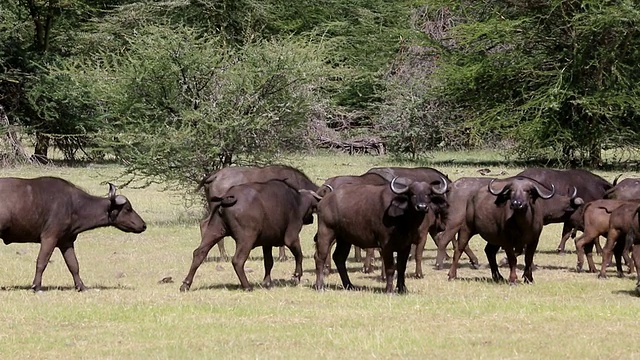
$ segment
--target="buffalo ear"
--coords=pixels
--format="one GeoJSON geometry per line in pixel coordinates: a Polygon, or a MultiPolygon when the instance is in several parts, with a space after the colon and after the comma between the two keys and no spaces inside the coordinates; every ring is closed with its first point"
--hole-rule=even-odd
{"type": "Polygon", "coordinates": [[[407,197],[403,196],[397,196],[395,197],[394,197],[388,210],[388,212],[389,216],[394,217],[400,216],[404,214],[407,209],[409,204],[409,200],[407,197]]]}
{"type": "Polygon", "coordinates": [[[112,200],[116,205],[121,206],[127,203],[127,201],[128,201],[126,197],[121,195],[118,195],[112,200]]]}

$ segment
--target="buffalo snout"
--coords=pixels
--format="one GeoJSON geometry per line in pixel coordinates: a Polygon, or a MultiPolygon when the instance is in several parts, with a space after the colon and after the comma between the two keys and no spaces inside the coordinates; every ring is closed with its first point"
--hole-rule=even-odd
{"type": "Polygon", "coordinates": [[[415,209],[418,211],[423,212],[427,212],[428,210],[428,205],[425,203],[418,203],[415,205],[415,209]]]}
{"type": "Polygon", "coordinates": [[[521,200],[517,199],[513,199],[510,204],[511,208],[514,210],[521,210],[526,209],[527,205],[527,203],[521,200]]]}

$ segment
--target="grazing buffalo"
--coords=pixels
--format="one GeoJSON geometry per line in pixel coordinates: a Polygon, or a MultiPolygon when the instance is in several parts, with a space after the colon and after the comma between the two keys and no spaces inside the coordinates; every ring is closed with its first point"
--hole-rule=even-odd
{"type": "Polygon", "coordinates": [[[625,200],[629,200],[640,199],[640,178],[628,178],[624,179],[618,183],[612,188],[606,191],[604,198],[606,199],[625,200]]]}
{"type": "Polygon", "coordinates": [[[53,177],[41,177],[36,179],[4,178],[0,179],[0,198],[3,202],[0,206],[0,236],[5,244],[18,243],[40,243],[40,250],[37,258],[35,275],[31,288],[35,291],[40,291],[42,275],[55,248],[59,249],[72,276],[77,290],[82,291],[87,289],[79,275],[79,267],[73,244],[81,232],[100,227],[113,226],[125,232],[142,233],[147,227],[142,218],[135,212],[127,198],[121,195],[116,195],[116,187],[109,183],[109,195],[105,198],[91,195],[66,180],[53,177]]]}
{"type": "Polygon", "coordinates": [[[243,288],[248,291],[252,289],[245,274],[244,265],[252,249],[259,246],[263,249],[265,272],[263,286],[268,287],[272,285],[270,274],[273,264],[272,247],[286,245],[293,253],[296,263],[294,281],[299,282],[302,272],[302,254],[299,236],[302,225],[313,223],[313,212],[317,204],[316,194],[309,190],[300,190],[282,180],[271,180],[258,183],[253,182],[232,186],[223,196],[210,198],[214,204],[211,213],[200,223],[201,235],[201,244],[194,250],[191,267],[181,286],[180,291],[187,291],[191,286],[195,273],[213,246],[226,236],[232,236],[236,242],[236,249],[232,263],[243,288]]]}
{"type": "MultiPolygon", "coordinates": [[[[585,254],[586,253],[589,271],[594,273],[597,271],[593,260],[592,249],[599,236],[607,236],[607,243],[609,246],[609,252],[613,249],[619,235],[618,230],[614,230],[620,225],[624,226],[630,224],[630,220],[629,207],[638,206],[640,202],[636,201],[602,199],[586,203],[583,211],[584,227],[584,233],[576,239],[577,261],[576,271],[582,272],[585,254]],[[613,216],[616,210],[622,207],[626,208],[621,212],[616,214],[615,219],[613,216]],[[612,233],[610,233],[612,224],[614,229],[612,233]]],[[[627,264],[631,263],[627,253],[623,251],[621,244],[616,250],[617,269],[620,276],[622,270],[620,256],[624,257],[627,264]]],[[[609,264],[611,257],[605,261],[603,253],[603,264],[609,264]]]]}
{"type": "Polygon", "coordinates": [[[393,292],[394,257],[393,253],[397,251],[397,288],[400,293],[406,292],[405,279],[406,265],[412,243],[418,243],[423,233],[424,219],[430,209],[443,206],[445,202],[442,196],[447,190],[448,184],[443,178],[437,188],[428,183],[402,178],[393,178],[388,185],[345,185],[326,195],[318,205],[318,230],[315,238],[316,244],[316,279],[315,288],[319,290],[324,289],[323,270],[332,243],[335,238],[336,246],[333,258],[345,289],[354,289],[347,274],[346,259],[353,244],[362,248],[380,248],[386,270],[386,293],[393,292]]]}
{"type": "MultiPolygon", "coordinates": [[[[491,269],[492,277],[495,281],[504,280],[498,269],[496,257],[498,250],[502,247],[507,255],[510,269],[509,284],[516,284],[516,277],[517,254],[525,251],[525,259],[524,280],[528,283],[533,282],[532,270],[533,258],[543,226],[545,201],[552,198],[556,191],[552,184],[551,191],[535,180],[524,177],[517,176],[500,180],[492,179],[486,187],[480,189],[468,200],[467,205],[466,219],[459,232],[458,240],[449,274],[449,280],[456,278],[458,264],[462,251],[468,244],[469,239],[477,233],[487,241],[485,250],[491,269]]],[[[565,196],[565,207],[569,207],[571,201],[569,196],[565,196]]]]}
{"type": "MultiPolygon", "coordinates": [[[[578,169],[558,170],[543,168],[531,168],[523,171],[515,176],[524,176],[538,181],[548,188],[554,185],[557,190],[559,195],[569,195],[568,191],[575,187],[579,196],[586,203],[603,198],[606,192],[616,184],[617,178],[611,183],[601,177],[586,170],[578,169]]],[[[583,231],[584,227],[582,222],[581,211],[577,211],[568,219],[564,219],[557,222],[563,222],[562,236],[557,249],[559,253],[564,253],[566,242],[570,236],[575,236],[575,230],[583,231]]]]}
{"type": "MultiPolygon", "coordinates": [[[[299,190],[304,189],[318,192],[318,187],[304,173],[297,169],[286,165],[273,165],[262,167],[246,167],[242,166],[232,167],[226,167],[205,176],[201,181],[198,188],[204,188],[208,206],[210,211],[218,203],[212,199],[217,199],[226,193],[232,186],[252,182],[263,182],[274,179],[287,180],[287,183],[299,190]]],[[[228,256],[224,246],[224,239],[217,243],[220,254],[220,258],[224,261],[228,261],[228,256]]],[[[284,261],[286,258],[284,247],[281,247],[279,253],[279,261],[284,261]]]]}

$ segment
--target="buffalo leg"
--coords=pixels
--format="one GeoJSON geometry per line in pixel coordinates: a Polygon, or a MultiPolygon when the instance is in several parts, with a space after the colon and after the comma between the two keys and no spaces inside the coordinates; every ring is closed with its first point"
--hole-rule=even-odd
{"type": "Polygon", "coordinates": [[[252,244],[255,244],[255,239],[257,235],[253,236],[248,236],[241,238],[236,239],[236,251],[232,259],[232,264],[237,275],[240,281],[241,285],[245,291],[251,291],[252,287],[249,283],[245,273],[244,266],[247,260],[252,249],[252,244]]]}
{"type": "Polygon", "coordinates": [[[314,288],[319,291],[324,289],[324,273],[325,265],[329,257],[330,248],[334,238],[334,234],[332,230],[328,228],[321,223],[319,223],[317,232],[314,238],[316,249],[314,256],[316,267],[316,280],[314,288]]]}
{"type": "Polygon", "coordinates": [[[302,264],[303,256],[299,237],[298,232],[295,232],[286,239],[285,240],[286,245],[292,253],[294,257],[295,261],[295,270],[293,276],[293,280],[297,286],[299,284],[302,274],[302,264]]]}
{"type": "MultiPolygon", "coordinates": [[[[386,282],[386,286],[385,293],[393,293],[394,289],[393,287],[393,283],[395,268],[393,250],[392,252],[391,246],[387,246],[382,248],[381,253],[385,271],[386,282]]],[[[410,248],[408,250],[410,253],[410,248]]]]}
{"type": "Polygon", "coordinates": [[[72,275],[74,282],[75,288],[79,291],[83,291],[87,290],[79,275],[79,267],[77,259],[74,248],[73,242],[71,242],[58,247],[64,258],[66,265],[68,269],[72,275]]]}
{"type": "Polygon", "coordinates": [[[399,250],[397,254],[397,283],[396,287],[399,294],[403,294],[407,292],[407,288],[405,282],[405,276],[407,264],[408,259],[411,252],[411,246],[408,246],[403,249],[399,250]]]}
{"type": "Polygon", "coordinates": [[[229,257],[226,251],[225,246],[224,239],[221,239],[217,244],[217,245],[219,252],[220,258],[219,256],[220,261],[227,262],[229,261],[229,257]]]}
{"type": "Polygon", "coordinates": [[[625,246],[624,241],[616,241],[616,243],[613,250],[613,254],[616,262],[616,267],[617,277],[622,278],[624,277],[624,273],[622,267],[622,261],[623,255],[625,259],[626,262],[628,258],[628,255],[624,256],[624,248],[625,246]]]}
{"type": "Polygon", "coordinates": [[[572,235],[573,227],[572,225],[566,222],[563,225],[562,232],[562,236],[559,244],[557,248],[558,253],[564,253],[565,249],[566,243],[570,236],[572,235]]]}
{"type": "Polygon", "coordinates": [[[208,218],[202,221],[200,225],[201,231],[201,244],[193,252],[193,257],[190,269],[187,275],[183,281],[179,291],[183,292],[189,290],[196,272],[199,267],[215,244],[221,242],[225,235],[224,225],[220,222],[223,221],[217,216],[212,219],[208,218]]]}
{"type": "Polygon", "coordinates": [[[469,240],[473,234],[471,230],[466,227],[468,226],[462,226],[458,233],[458,240],[457,246],[454,246],[454,254],[448,277],[449,280],[455,279],[457,276],[457,269],[462,252],[462,251],[468,244],[469,240]]]}
{"type": "Polygon", "coordinates": [[[279,253],[278,260],[279,262],[283,262],[288,260],[288,257],[286,253],[285,248],[284,246],[280,246],[279,249],[279,253]]]}
{"type": "Polygon", "coordinates": [[[533,276],[533,260],[536,249],[538,244],[536,242],[532,243],[528,243],[524,250],[525,256],[525,265],[523,277],[525,283],[534,283],[533,276]]]}
{"type": "Polygon", "coordinates": [[[593,247],[593,241],[600,235],[589,231],[585,228],[585,232],[579,237],[575,241],[575,246],[577,254],[577,260],[576,271],[581,273],[583,267],[585,255],[585,246],[589,246],[589,250],[587,256],[589,263],[589,272],[596,272],[595,265],[592,266],[593,261],[592,258],[591,250],[593,247]]]}
{"type": "Polygon", "coordinates": [[[37,292],[41,290],[42,275],[49,261],[56,244],[57,239],[52,237],[45,237],[41,239],[41,244],[38,256],[36,262],[36,270],[34,278],[32,284],[31,289],[37,292]]]}
{"type": "Polygon", "coordinates": [[[374,270],[373,264],[375,257],[375,249],[373,248],[369,248],[365,249],[365,258],[363,266],[363,272],[366,273],[372,273],[374,270]]]}
{"type": "Polygon", "coordinates": [[[348,257],[349,253],[351,249],[351,244],[347,242],[336,239],[336,246],[332,257],[343,284],[344,289],[349,290],[355,289],[349,278],[346,266],[346,261],[348,257]]]}
{"type": "Polygon", "coordinates": [[[593,257],[594,242],[588,244],[584,247],[587,260],[589,269],[588,272],[591,273],[595,273],[598,271],[597,270],[593,257]]]}
{"type": "Polygon", "coordinates": [[[633,245],[632,246],[632,254],[633,260],[636,265],[635,267],[636,271],[636,294],[640,296],[640,266],[637,266],[637,264],[640,264],[640,245],[636,244],[635,244],[633,245]]]}
{"type": "Polygon", "coordinates": [[[620,234],[620,231],[616,229],[610,229],[607,235],[607,239],[605,245],[602,250],[602,261],[601,268],[600,272],[598,276],[600,278],[605,278],[607,277],[606,273],[606,269],[609,263],[611,262],[614,248],[617,240],[620,234]]]}
{"type": "Polygon", "coordinates": [[[263,254],[263,258],[265,270],[264,280],[263,278],[262,286],[266,288],[270,288],[272,286],[271,271],[273,267],[274,261],[272,251],[272,246],[262,246],[263,254]]]}
{"type": "Polygon", "coordinates": [[[362,250],[360,247],[354,246],[354,261],[358,262],[362,262],[363,261],[362,256],[362,250]]]}
{"type": "MultiPolygon", "coordinates": [[[[420,239],[419,243],[415,245],[415,257],[414,255],[415,261],[415,278],[424,278],[422,267],[422,262],[424,250],[426,243],[426,236],[420,239]]],[[[411,253],[411,249],[413,249],[413,245],[410,246],[410,251],[409,256],[411,253]]],[[[400,256],[399,252],[397,256],[400,256]]]]}
{"type": "Polygon", "coordinates": [[[507,258],[510,270],[509,278],[508,281],[510,285],[516,285],[517,283],[517,255],[514,249],[509,247],[505,248],[504,248],[507,258]]]}
{"type": "Polygon", "coordinates": [[[484,249],[485,254],[486,254],[488,262],[490,266],[492,279],[496,282],[504,281],[504,277],[500,274],[499,269],[497,262],[497,254],[500,248],[500,246],[489,243],[487,243],[484,249]]]}

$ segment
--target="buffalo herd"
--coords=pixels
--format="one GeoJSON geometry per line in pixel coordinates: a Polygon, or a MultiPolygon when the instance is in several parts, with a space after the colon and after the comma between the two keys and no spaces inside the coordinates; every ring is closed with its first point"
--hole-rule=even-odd
{"type": "MultiPolygon", "coordinates": [[[[218,244],[222,260],[228,258],[223,245],[224,236],[232,237],[236,244],[232,265],[244,290],[253,288],[245,275],[244,265],[252,249],[262,246],[265,272],[262,286],[271,287],[271,272],[274,262],[271,247],[280,246],[280,261],[285,258],[284,245],[290,250],[295,259],[294,282],[299,283],[302,272],[303,255],[299,233],[304,225],[312,224],[317,216],[317,230],[315,236],[315,289],[322,290],[326,273],[332,258],[345,290],[357,288],[350,281],[346,262],[352,246],[367,250],[364,270],[370,271],[375,248],[380,252],[387,293],[406,293],[405,276],[409,257],[413,253],[416,260],[415,277],[422,277],[422,254],[429,234],[437,246],[435,269],[441,269],[447,257],[446,250],[449,243],[455,245],[448,278],[455,280],[462,252],[466,253],[473,268],[478,268],[479,261],[468,245],[472,236],[479,235],[486,241],[485,252],[493,281],[503,281],[496,256],[500,249],[504,250],[509,268],[508,284],[517,284],[517,256],[524,254],[524,283],[533,283],[534,258],[543,226],[552,223],[562,223],[563,227],[557,250],[563,253],[569,236],[575,238],[578,272],[582,271],[586,254],[589,272],[597,272],[592,255],[594,246],[603,256],[598,277],[606,277],[606,268],[614,256],[618,276],[623,276],[622,263],[623,257],[631,273],[640,260],[640,180],[632,178],[611,182],[586,170],[557,170],[542,168],[531,168],[509,178],[464,177],[452,182],[444,173],[432,168],[381,167],[371,169],[364,174],[332,177],[319,187],[301,171],[289,166],[275,165],[262,167],[227,167],[205,176],[200,183],[206,196],[208,215],[200,222],[201,243],[194,251],[191,265],[179,291],[188,291],[198,268],[214,245],[218,244]],[[607,237],[605,245],[600,249],[599,236],[607,237]]],[[[145,221],[134,211],[127,197],[116,194],[116,187],[110,183],[107,198],[90,195],[64,179],[50,177],[32,179],[0,178],[0,197],[5,202],[0,208],[0,236],[5,243],[41,243],[31,289],[41,291],[42,275],[54,249],[60,250],[78,291],[87,290],[80,277],[73,243],[81,232],[99,227],[112,226],[125,232],[142,233],[146,228],[145,221]]],[[[638,278],[636,290],[640,295],[640,269],[636,267],[638,278]]]]}

